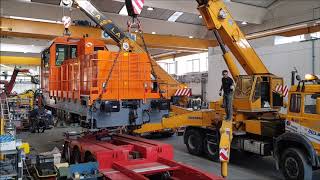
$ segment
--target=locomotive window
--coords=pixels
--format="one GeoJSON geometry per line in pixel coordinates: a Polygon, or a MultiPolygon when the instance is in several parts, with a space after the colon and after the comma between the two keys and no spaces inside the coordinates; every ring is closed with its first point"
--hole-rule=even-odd
{"type": "Polygon", "coordinates": [[[50,52],[49,49],[46,49],[46,50],[42,52],[42,56],[41,57],[43,62],[43,66],[46,67],[50,66],[49,65],[50,56],[50,52]]]}
{"type": "Polygon", "coordinates": [[[77,58],[77,46],[75,45],[70,45],[70,58],[72,59],[77,58]]]}
{"type": "Polygon", "coordinates": [[[104,50],[104,47],[94,47],[94,51],[103,50],[104,50]]]}
{"type": "Polygon", "coordinates": [[[64,45],[58,45],[60,44],[56,45],[56,66],[60,66],[63,62],[65,60],[67,52],[66,54],[66,46],[64,45]]]}

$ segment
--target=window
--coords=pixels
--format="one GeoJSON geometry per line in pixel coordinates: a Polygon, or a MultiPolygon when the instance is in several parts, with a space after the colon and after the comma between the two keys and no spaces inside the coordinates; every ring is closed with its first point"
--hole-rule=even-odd
{"type": "Polygon", "coordinates": [[[72,59],[77,58],[77,46],[75,45],[71,45],[70,48],[70,58],[72,59]]]}
{"type": "Polygon", "coordinates": [[[320,94],[308,94],[310,95],[305,95],[304,106],[304,113],[309,114],[317,114],[316,107],[316,100],[319,96],[320,98],[320,94]]]}
{"type": "Polygon", "coordinates": [[[320,38],[320,32],[314,32],[316,33],[311,33],[310,35],[311,37],[316,39],[319,38],[320,38]]]}
{"type": "Polygon", "coordinates": [[[200,72],[200,59],[191,59],[193,60],[188,60],[187,63],[187,72],[200,72]]]}
{"type": "Polygon", "coordinates": [[[158,63],[164,70],[170,74],[176,74],[175,67],[176,69],[175,62],[167,63],[169,62],[161,62],[159,63],[158,63]]]}
{"type": "Polygon", "coordinates": [[[41,58],[42,58],[44,68],[45,67],[49,67],[50,55],[50,51],[51,50],[47,49],[43,51],[42,54],[41,58]]]}
{"type": "Polygon", "coordinates": [[[200,72],[208,71],[208,57],[204,58],[203,58],[199,61],[201,61],[200,66],[200,72]]]}
{"type": "Polygon", "coordinates": [[[301,94],[292,94],[291,97],[290,102],[290,106],[289,108],[290,112],[296,113],[300,113],[301,105],[301,94]]]}
{"type": "Polygon", "coordinates": [[[94,50],[95,52],[100,50],[104,50],[104,47],[94,47],[94,50]]]}
{"type": "Polygon", "coordinates": [[[257,101],[261,96],[261,78],[258,78],[256,82],[255,88],[254,95],[252,99],[253,102],[257,101]]]}
{"type": "Polygon", "coordinates": [[[176,74],[175,69],[175,62],[171,63],[166,64],[168,65],[168,73],[171,74],[176,74]]]}
{"type": "Polygon", "coordinates": [[[252,77],[248,76],[240,76],[237,80],[235,92],[235,98],[248,98],[250,95],[252,89],[253,79],[252,77]]]}
{"type": "Polygon", "coordinates": [[[66,47],[65,45],[57,44],[56,47],[56,66],[61,66],[61,65],[65,59],[66,57],[66,47]]]}
{"type": "Polygon", "coordinates": [[[193,60],[193,72],[199,72],[200,70],[200,59],[197,59],[193,60]]]}
{"type": "Polygon", "coordinates": [[[299,35],[297,36],[288,37],[280,36],[276,36],[275,39],[275,43],[273,44],[277,45],[290,43],[294,42],[298,42],[303,41],[305,40],[305,36],[303,35],[299,35]]]}
{"type": "Polygon", "coordinates": [[[160,64],[158,61],[158,63],[162,69],[163,69],[167,72],[168,71],[167,64],[167,63],[160,62],[160,64]]]}

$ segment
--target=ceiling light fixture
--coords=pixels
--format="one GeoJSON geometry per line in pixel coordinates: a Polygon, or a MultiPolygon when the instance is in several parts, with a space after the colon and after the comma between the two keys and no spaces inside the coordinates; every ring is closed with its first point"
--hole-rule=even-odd
{"type": "Polygon", "coordinates": [[[190,39],[195,38],[193,36],[189,36],[190,39]]]}
{"type": "Polygon", "coordinates": [[[61,0],[60,5],[60,6],[67,7],[71,7],[73,3],[73,1],[71,0],[61,0]]]}
{"type": "Polygon", "coordinates": [[[199,15],[199,18],[202,19],[202,15],[199,15]]]}
{"type": "Polygon", "coordinates": [[[127,9],[125,4],[120,11],[119,14],[119,15],[128,16],[128,14],[127,9]]]}
{"type": "Polygon", "coordinates": [[[182,12],[176,12],[168,18],[168,21],[173,22],[174,22],[184,13],[182,12]]]}
{"type": "MultiPolygon", "coordinates": [[[[43,19],[31,18],[24,17],[12,16],[8,16],[8,18],[21,20],[25,20],[34,21],[41,22],[54,23],[61,24],[61,21],[56,21],[43,19]]],[[[7,17],[6,15],[5,17],[7,17]]]]}
{"type": "Polygon", "coordinates": [[[152,32],[152,34],[156,34],[156,32],[152,32]]]}
{"type": "Polygon", "coordinates": [[[245,21],[244,21],[240,24],[245,25],[249,24],[245,21]]]}
{"type": "Polygon", "coordinates": [[[152,7],[148,7],[147,10],[149,11],[153,11],[155,9],[152,7]]]}

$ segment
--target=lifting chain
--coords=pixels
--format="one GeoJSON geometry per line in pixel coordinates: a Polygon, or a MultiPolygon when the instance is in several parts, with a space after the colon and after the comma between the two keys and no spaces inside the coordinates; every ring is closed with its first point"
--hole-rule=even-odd
{"type": "MultiPolygon", "coordinates": [[[[155,81],[159,86],[158,87],[161,92],[159,83],[158,78],[154,70],[154,65],[153,67],[151,55],[147,47],[144,36],[144,33],[142,29],[141,22],[137,17],[132,17],[132,21],[128,21],[127,23],[128,27],[128,33],[131,33],[134,28],[135,30],[135,31],[140,38],[141,38],[143,45],[143,47],[145,51],[147,54],[151,67],[151,72],[154,77],[155,81]]],[[[162,96],[162,93],[159,94],[162,96]]]]}

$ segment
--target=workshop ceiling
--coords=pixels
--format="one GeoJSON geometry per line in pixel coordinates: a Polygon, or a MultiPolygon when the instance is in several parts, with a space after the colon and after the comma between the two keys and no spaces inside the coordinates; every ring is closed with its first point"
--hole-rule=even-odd
{"type": "MultiPolygon", "coordinates": [[[[239,26],[248,34],[255,32],[259,32],[273,28],[302,23],[302,22],[315,21],[320,18],[320,0],[230,0],[226,0],[226,4],[232,13],[234,19],[239,22],[239,26]],[[241,26],[242,21],[247,23],[241,26]]],[[[145,0],[145,5],[140,17],[144,32],[160,34],[200,38],[212,38],[203,23],[203,19],[199,17],[196,0],[145,0]],[[168,18],[176,12],[184,12],[175,22],[169,22],[168,18]],[[152,11],[148,10],[148,7],[153,7],[152,11]]],[[[8,17],[12,16],[34,18],[55,21],[60,21],[63,13],[63,9],[59,7],[61,0],[1,0],[1,16],[8,17]],[[22,2],[26,4],[20,5],[16,2],[22,2]],[[24,11],[26,6],[30,11],[24,11]]],[[[90,0],[97,8],[106,13],[109,18],[113,19],[121,29],[126,29],[126,23],[129,18],[118,14],[124,5],[124,0],[90,0]]],[[[88,19],[85,15],[78,10],[73,9],[71,16],[75,19],[88,19]]],[[[163,54],[167,52],[166,50],[160,50],[152,49],[151,55],[163,54]]],[[[35,43],[36,47],[39,44],[35,43]]]]}
{"type": "Polygon", "coordinates": [[[268,8],[273,5],[276,1],[279,1],[277,0],[232,0],[232,2],[234,2],[248,5],[264,8],[268,8]]]}

